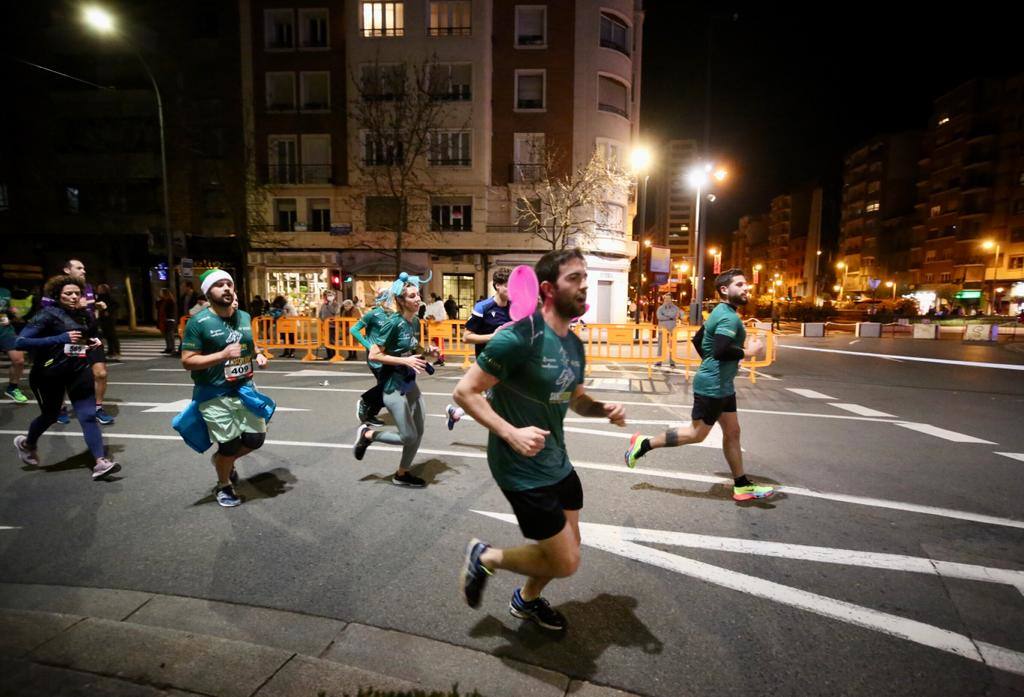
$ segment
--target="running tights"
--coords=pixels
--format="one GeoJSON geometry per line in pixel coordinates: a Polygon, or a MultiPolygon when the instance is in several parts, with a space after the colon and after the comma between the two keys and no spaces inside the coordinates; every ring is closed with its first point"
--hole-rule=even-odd
{"type": "Polygon", "coordinates": [[[383,395],[384,404],[388,409],[397,427],[397,431],[374,431],[373,441],[397,445],[401,445],[403,449],[399,469],[409,469],[420,445],[424,431],[424,404],[418,387],[414,386],[404,397],[398,390],[383,395]]]}
{"type": "Polygon", "coordinates": [[[65,391],[67,391],[83,433],[87,445],[94,458],[105,457],[102,434],[96,418],[95,392],[92,371],[86,366],[77,375],[56,377],[42,376],[34,372],[30,374],[30,384],[42,413],[31,422],[27,437],[29,447],[35,448],[39,438],[48,428],[56,422],[62,407],[65,391]]]}

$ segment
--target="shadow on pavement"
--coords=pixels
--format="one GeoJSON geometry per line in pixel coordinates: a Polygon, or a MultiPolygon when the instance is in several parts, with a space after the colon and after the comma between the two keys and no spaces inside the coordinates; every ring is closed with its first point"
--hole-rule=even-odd
{"type": "MultiPolygon", "coordinates": [[[[768,499],[753,499],[746,501],[732,501],[732,487],[726,483],[714,484],[704,491],[659,486],[645,482],[632,485],[631,489],[635,491],[651,491],[689,498],[707,499],[733,502],[737,506],[747,508],[760,508],[768,510],[774,509],[777,503],[786,499],[787,495],[782,492],[776,492],[768,499]]],[[[778,486],[779,482],[762,477],[750,477],[754,483],[778,486]]],[[[724,477],[731,477],[731,474],[717,473],[724,477]]]]}
{"type": "MultiPolygon", "coordinates": [[[[424,480],[427,485],[440,484],[439,477],[447,472],[453,472],[457,473],[458,469],[450,466],[446,463],[437,459],[431,459],[426,462],[414,465],[409,470],[412,474],[424,480]]],[[[385,474],[370,474],[363,477],[358,481],[365,482],[371,482],[391,484],[392,482],[393,472],[385,474]]]]}
{"type": "MultiPolygon", "coordinates": [[[[263,472],[240,480],[236,490],[243,502],[274,498],[292,490],[293,486],[298,480],[288,468],[276,468],[267,472],[263,472]]],[[[217,502],[212,488],[210,493],[192,504],[193,507],[217,502]]]]}
{"type": "MultiPolygon", "coordinates": [[[[664,644],[636,617],[637,599],[623,595],[601,594],[588,601],[571,601],[556,606],[569,621],[569,630],[559,633],[547,631],[530,622],[507,616],[507,623],[492,615],[481,620],[469,631],[473,638],[499,637],[509,642],[491,652],[498,658],[527,662],[563,672],[575,677],[590,678],[597,674],[597,661],[610,646],[637,647],[647,654],[661,654],[664,644]],[[565,653],[552,651],[552,647],[565,642],[565,653]]],[[[505,661],[511,667],[519,669],[522,664],[505,661]]]]}
{"type": "Polygon", "coordinates": [[[478,442],[473,443],[469,443],[458,441],[453,441],[450,445],[456,446],[460,446],[481,451],[486,452],[487,448],[486,442],[482,444],[478,442]]]}
{"type": "MultiPolygon", "coordinates": [[[[87,469],[90,473],[96,461],[88,450],[52,464],[35,467],[28,465],[22,465],[21,469],[26,472],[39,471],[49,473],[57,473],[80,469],[87,469]]],[[[124,446],[108,444],[106,446],[107,455],[113,459],[118,461],[117,454],[124,451],[124,446]]],[[[102,482],[116,482],[122,480],[123,476],[109,475],[97,481],[102,482]]],[[[125,464],[121,463],[123,468],[125,464]]]]}

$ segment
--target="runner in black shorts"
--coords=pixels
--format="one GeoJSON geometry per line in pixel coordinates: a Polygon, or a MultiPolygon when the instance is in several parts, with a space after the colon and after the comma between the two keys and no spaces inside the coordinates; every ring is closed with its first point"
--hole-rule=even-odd
{"type": "Polygon", "coordinates": [[[581,252],[571,249],[546,253],[535,265],[544,308],[496,334],[455,389],[454,401],[489,431],[488,460],[491,472],[512,507],[523,535],[537,543],[503,550],[473,538],[468,544],[461,576],[461,590],[468,605],[478,607],[487,578],[497,569],[506,569],[529,577],[524,585],[514,591],[508,610],[515,618],[530,619],[546,629],[564,630],[568,621],[540,595],[550,580],[574,575],[580,560],[579,512],[583,504],[582,485],[566,453],[563,420],[570,405],[579,415],[606,419],[619,426],[626,424],[623,406],[591,400],[582,387],[585,363],[582,343],[569,329],[570,320],[583,314],[586,305],[587,273],[581,252]],[[483,393],[491,391],[490,401],[483,393]]]}
{"type": "Polygon", "coordinates": [[[744,473],[734,382],[740,359],[756,357],[763,349],[762,339],[754,336],[744,349],[746,332],[736,308],[748,302],[748,287],[741,269],[730,269],[716,278],[716,287],[724,300],[715,307],[705,324],[700,350],[703,361],[694,378],[694,402],[692,410],[692,422],[688,427],[671,429],[656,437],[643,437],[638,433],[633,436],[625,455],[626,466],[635,467],[636,461],[650,450],[702,442],[716,423],[720,423],[723,435],[723,451],[734,478],[733,499],[739,501],[769,497],[775,492],[772,487],[753,484],[744,473]]]}

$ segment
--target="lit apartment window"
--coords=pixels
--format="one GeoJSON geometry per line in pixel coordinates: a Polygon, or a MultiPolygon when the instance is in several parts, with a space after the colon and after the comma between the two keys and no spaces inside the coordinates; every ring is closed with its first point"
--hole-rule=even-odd
{"type": "Polygon", "coordinates": [[[429,164],[437,166],[468,166],[472,165],[471,154],[471,132],[467,130],[438,130],[431,133],[431,145],[428,157],[429,164]]]}
{"type": "Polygon", "coordinates": [[[468,197],[451,198],[432,198],[431,203],[431,228],[436,231],[467,231],[472,229],[472,199],[468,197]]]}
{"type": "Polygon", "coordinates": [[[308,207],[307,213],[308,227],[309,231],[315,231],[326,232],[330,231],[331,219],[330,199],[308,199],[307,203],[308,207]]]}
{"type": "Polygon", "coordinates": [[[270,9],[265,11],[265,47],[269,50],[286,50],[293,49],[295,45],[294,11],[290,9],[270,9]]]}
{"type": "Polygon", "coordinates": [[[930,208],[930,217],[936,217],[942,215],[942,209],[941,205],[935,205],[930,208]]]}
{"type": "Polygon", "coordinates": [[[600,46],[606,48],[614,49],[626,55],[630,55],[629,46],[629,27],[622,19],[615,15],[602,11],[600,21],[600,46]]]}
{"type": "Polygon", "coordinates": [[[616,79],[602,75],[598,77],[598,109],[628,118],[629,114],[628,107],[628,94],[629,90],[626,84],[616,79]]]}
{"type": "Polygon", "coordinates": [[[878,212],[880,208],[880,203],[877,201],[870,201],[867,203],[866,210],[868,212],[878,212]]]}
{"type": "Polygon", "coordinates": [[[952,272],[940,272],[940,282],[947,283],[951,282],[952,278],[952,272]]]}
{"type": "Polygon", "coordinates": [[[366,64],[361,67],[361,93],[364,101],[393,101],[402,99],[405,93],[406,83],[406,75],[404,66],[396,64],[375,64],[366,64]]]}
{"type": "Polygon", "coordinates": [[[928,283],[932,283],[934,278],[934,274],[930,273],[926,273],[928,274],[925,274],[925,282],[928,283]]]}
{"type": "Polygon", "coordinates": [[[404,150],[403,143],[396,137],[386,137],[381,134],[364,133],[362,137],[363,142],[364,164],[368,166],[381,166],[401,164],[404,162],[404,150]]]}
{"type": "Polygon", "coordinates": [[[301,110],[306,111],[314,111],[325,112],[330,110],[330,72],[300,72],[301,100],[301,110]]]}
{"type": "Polygon", "coordinates": [[[541,111],[545,109],[545,84],[546,70],[515,70],[515,110],[541,111]]]}
{"type": "Polygon", "coordinates": [[[429,20],[428,33],[432,36],[469,36],[471,32],[471,2],[467,0],[432,1],[429,8],[429,20]]]}
{"type": "Polygon", "coordinates": [[[604,161],[605,166],[612,168],[616,168],[621,166],[623,162],[622,157],[623,148],[620,142],[605,138],[596,138],[596,149],[604,161]]]}
{"type": "Polygon", "coordinates": [[[515,182],[529,182],[536,181],[543,177],[545,166],[545,133],[514,133],[514,164],[511,178],[515,182]]]}
{"type": "Polygon", "coordinates": [[[361,24],[362,36],[367,37],[396,37],[404,35],[404,2],[362,2],[361,24]]]}
{"type": "Polygon", "coordinates": [[[266,103],[268,111],[294,111],[296,107],[295,82],[295,74],[291,72],[267,72],[266,77],[266,103]]]}
{"type": "Polygon", "coordinates": [[[274,209],[275,229],[278,231],[293,231],[297,220],[297,210],[296,201],[293,197],[286,199],[274,199],[274,209]]]}
{"type": "Polygon", "coordinates": [[[925,259],[926,262],[931,262],[936,260],[937,254],[936,250],[932,249],[926,250],[925,259]]]}
{"type": "Polygon", "coordinates": [[[1024,269],[1024,255],[1018,255],[1009,257],[1009,269],[1014,270],[1019,270],[1024,269]]]}
{"type": "Polygon", "coordinates": [[[307,183],[329,183],[331,176],[331,139],[329,134],[303,134],[302,139],[302,182],[307,183]]]}
{"type": "Polygon", "coordinates": [[[938,122],[938,126],[943,126],[949,123],[951,118],[947,115],[943,115],[939,118],[938,122]]]}
{"type": "Polygon", "coordinates": [[[328,30],[329,20],[329,12],[327,8],[317,8],[313,9],[299,9],[300,47],[306,49],[327,48],[329,44],[329,34],[328,30]]]}
{"type": "Polygon", "coordinates": [[[604,202],[603,207],[599,207],[597,213],[597,227],[601,230],[618,234],[623,234],[624,228],[624,209],[621,205],[609,202],[604,202]]]}
{"type": "Polygon", "coordinates": [[[432,99],[442,101],[467,101],[471,100],[472,65],[468,63],[440,63],[431,66],[429,77],[429,89],[432,99]]]}
{"type": "Polygon", "coordinates": [[[297,138],[293,135],[286,135],[282,136],[269,136],[268,141],[268,161],[269,173],[268,182],[274,184],[293,184],[298,182],[297,151],[297,138]]]}
{"type": "Polygon", "coordinates": [[[523,48],[542,48],[546,46],[546,6],[538,6],[516,5],[515,10],[515,46],[523,48]]]}

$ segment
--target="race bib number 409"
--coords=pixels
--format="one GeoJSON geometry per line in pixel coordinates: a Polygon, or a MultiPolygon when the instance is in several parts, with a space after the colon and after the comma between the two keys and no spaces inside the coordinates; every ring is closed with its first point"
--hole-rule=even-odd
{"type": "Polygon", "coordinates": [[[225,362],[224,369],[225,379],[229,381],[237,381],[251,377],[253,372],[252,361],[250,357],[238,357],[240,358],[231,359],[225,362]]]}

